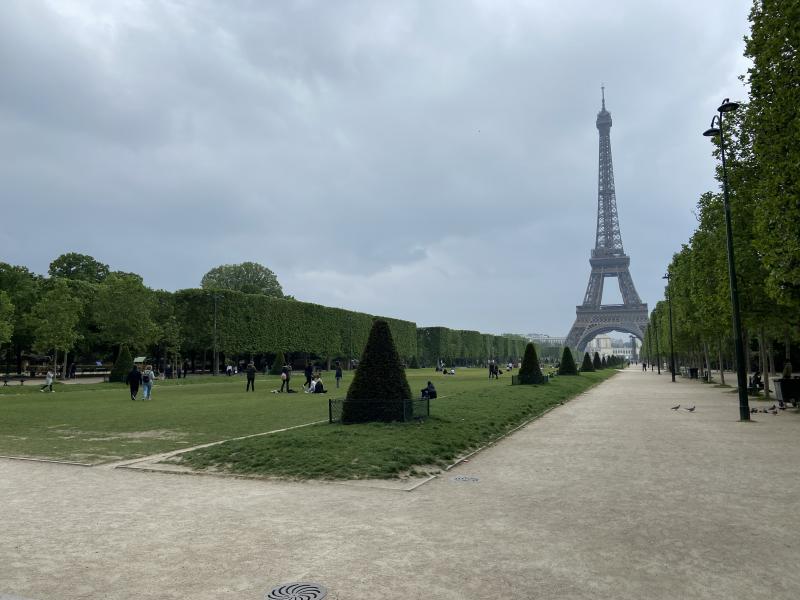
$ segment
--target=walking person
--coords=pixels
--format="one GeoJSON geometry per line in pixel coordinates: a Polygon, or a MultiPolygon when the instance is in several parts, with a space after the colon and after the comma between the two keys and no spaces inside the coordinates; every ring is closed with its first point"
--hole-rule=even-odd
{"type": "Polygon", "coordinates": [[[151,400],[151,392],[155,379],[156,375],[152,368],[152,365],[146,365],[144,372],[142,374],[143,400],[151,400]]]}
{"type": "Polygon", "coordinates": [[[54,375],[53,370],[48,368],[45,379],[45,383],[40,387],[40,392],[44,392],[46,388],[49,392],[54,393],[53,387],[54,375]]]}
{"type": "Polygon", "coordinates": [[[254,386],[256,371],[256,369],[253,362],[250,362],[246,368],[247,382],[247,386],[246,391],[250,391],[250,390],[254,391],[254,386]]]}
{"type": "Polygon", "coordinates": [[[338,389],[340,386],[340,384],[343,374],[341,366],[338,362],[336,368],[335,372],[336,388],[338,389]]]}
{"type": "Polygon", "coordinates": [[[127,382],[130,388],[131,400],[133,401],[137,400],[137,396],[140,386],[142,382],[142,375],[138,368],[138,366],[134,364],[130,372],[127,377],[127,382]]]}

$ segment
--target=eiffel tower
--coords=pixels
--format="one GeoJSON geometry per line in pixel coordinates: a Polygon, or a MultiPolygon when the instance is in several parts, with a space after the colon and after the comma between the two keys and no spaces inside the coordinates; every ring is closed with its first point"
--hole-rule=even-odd
{"type": "Polygon", "coordinates": [[[596,125],[599,132],[599,151],[598,204],[596,244],[590,258],[591,272],[583,303],[576,307],[576,319],[566,339],[566,345],[583,352],[586,346],[595,336],[613,331],[627,332],[642,340],[648,320],[647,304],[642,302],[635,288],[629,269],[630,258],[624,253],[619,224],[616,201],[610,140],[611,114],[605,109],[604,86],[602,92],[602,107],[597,117],[596,125]],[[602,305],[604,280],[608,277],[616,277],[624,304],[612,305],[602,305]]]}

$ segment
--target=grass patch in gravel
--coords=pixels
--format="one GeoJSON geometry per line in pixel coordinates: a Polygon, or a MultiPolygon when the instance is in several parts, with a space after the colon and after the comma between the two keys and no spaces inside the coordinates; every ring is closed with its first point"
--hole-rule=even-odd
{"type": "Polygon", "coordinates": [[[437,386],[441,397],[431,402],[431,418],[420,423],[337,425],[324,424],[251,439],[235,441],[186,453],[170,461],[194,468],[258,476],[305,479],[323,478],[330,479],[391,478],[437,471],[466,453],[482,446],[549,408],[573,397],[614,374],[615,370],[606,370],[573,377],[556,377],[547,384],[538,386],[510,386],[510,377],[490,382],[483,369],[461,369],[455,377],[443,377],[428,370],[409,371],[409,380],[414,394],[431,378],[437,386]]]}

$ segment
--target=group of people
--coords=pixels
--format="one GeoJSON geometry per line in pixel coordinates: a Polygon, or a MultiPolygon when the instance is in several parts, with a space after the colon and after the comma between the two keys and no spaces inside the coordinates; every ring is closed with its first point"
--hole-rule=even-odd
{"type": "Polygon", "coordinates": [[[499,365],[493,360],[489,362],[489,379],[498,379],[500,374],[504,373],[499,367],[499,365]]]}
{"type": "Polygon", "coordinates": [[[143,391],[143,401],[152,399],[152,388],[156,378],[156,374],[153,370],[152,365],[147,364],[141,372],[138,365],[134,364],[126,379],[130,389],[131,400],[136,402],[140,386],[143,391]]]}

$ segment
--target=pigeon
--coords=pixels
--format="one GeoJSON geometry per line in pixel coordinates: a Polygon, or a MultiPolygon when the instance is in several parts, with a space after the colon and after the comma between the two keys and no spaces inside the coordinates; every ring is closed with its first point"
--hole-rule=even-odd
{"type": "Polygon", "coordinates": [[[759,412],[759,409],[757,408],[753,408],[750,410],[751,414],[754,414],[759,412]]]}
{"type": "Polygon", "coordinates": [[[772,414],[777,416],[778,412],[777,410],[773,410],[769,412],[772,414]]]}
{"type": "Polygon", "coordinates": [[[777,409],[777,408],[775,404],[774,404],[767,410],[773,411],[777,409]]]}
{"type": "Polygon", "coordinates": [[[671,408],[671,410],[676,411],[680,408],[680,404],[678,405],[677,405],[671,408]]]}
{"type": "Polygon", "coordinates": [[[685,409],[689,412],[694,412],[695,410],[695,406],[693,405],[692,407],[685,409]]]}

